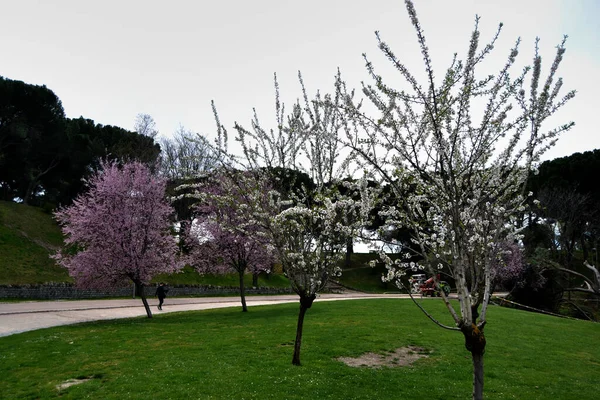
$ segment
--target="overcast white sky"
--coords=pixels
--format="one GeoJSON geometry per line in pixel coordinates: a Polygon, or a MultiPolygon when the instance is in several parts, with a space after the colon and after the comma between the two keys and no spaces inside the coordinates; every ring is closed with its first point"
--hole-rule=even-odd
{"type": "MultiPolygon", "coordinates": [[[[365,51],[382,69],[386,62],[378,53],[373,32],[378,29],[400,58],[413,70],[421,70],[421,57],[402,0],[250,0],[164,0],[85,0],[0,0],[2,20],[0,24],[0,75],[34,84],[45,84],[60,97],[68,118],[83,116],[98,123],[132,129],[136,113],[147,113],[153,116],[162,135],[171,135],[180,125],[213,139],[215,130],[210,101],[215,99],[222,122],[230,129],[235,121],[247,126],[255,106],[264,124],[274,121],[273,73],[277,72],[284,100],[292,101],[298,96],[297,71],[301,69],[308,91],[331,91],[336,68],[340,67],[349,85],[356,87],[367,78],[361,54],[365,51]]],[[[560,114],[559,122],[574,120],[577,125],[546,155],[547,159],[600,148],[596,117],[600,110],[598,91],[600,87],[600,0],[416,0],[415,4],[440,76],[454,52],[465,55],[475,14],[481,15],[482,39],[488,39],[501,21],[505,24],[494,63],[500,68],[517,36],[522,36],[521,61],[531,62],[535,35],[541,37],[541,53],[547,68],[564,33],[569,35],[566,56],[560,71],[567,89],[577,89],[578,95],[560,114]]]]}

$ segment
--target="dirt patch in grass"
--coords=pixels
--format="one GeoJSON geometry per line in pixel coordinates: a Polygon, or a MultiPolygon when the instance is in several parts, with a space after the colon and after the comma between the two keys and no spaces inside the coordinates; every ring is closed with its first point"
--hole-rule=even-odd
{"type": "Polygon", "coordinates": [[[415,346],[406,346],[384,354],[366,353],[357,358],[345,357],[340,357],[336,360],[343,362],[347,365],[353,367],[368,367],[372,368],[389,367],[401,367],[410,365],[419,359],[428,357],[429,351],[423,348],[415,346]]]}
{"type": "Polygon", "coordinates": [[[63,390],[74,385],[84,383],[94,378],[92,377],[84,377],[86,378],[68,379],[55,387],[59,390],[63,390]]]}

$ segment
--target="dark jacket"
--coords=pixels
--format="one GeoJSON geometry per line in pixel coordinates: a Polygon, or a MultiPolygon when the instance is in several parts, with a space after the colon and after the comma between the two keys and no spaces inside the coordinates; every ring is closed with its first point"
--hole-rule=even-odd
{"type": "Polygon", "coordinates": [[[157,287],[155,295],[156,296],[160,298],[165,298],[168,291],[168,289],[166,286],[162,285],[157,287]]]}

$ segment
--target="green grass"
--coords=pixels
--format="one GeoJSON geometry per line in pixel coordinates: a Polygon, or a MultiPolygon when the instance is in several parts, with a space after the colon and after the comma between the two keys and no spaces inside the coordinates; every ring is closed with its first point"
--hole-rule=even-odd
{"type": "MultiPolygon", "coordinates": [[[[50,282],[73,282],[66,270],[56,264],[49,256],[63,245],[63,238],[59,227],[50,214],[46,213],[40,208],[0,200],[0,284],[7,285],[38,284],[50,282]]],[[[181,273],[157,276],[153,282],[164,281],[171,285],[190,285],[239,286],[239,279],[237,274],[229,274],[221,275],[209,274],[201,275],[191,268],[187,267],[181,273]]],[[[273,275],[267,279],[266,274],[260,274],[258,284],[262,287],[289,287],[289,283],[286,278],[281,275],[273,275]]],[[[245,278],[246,287],[252,287],[252,276],[248,274],[245,278]]]]}
{"type": "MultiPolygon", "coordinates": [[[[39,208],[0,200],[0,285],[40,284],[50,282],[73,282],[65,269],[57,265],[49,256],[63,245],[62,234],[59,227],[49,214],[39,208]]],[[[164,281],[171,285],[192,285],[239,286],[237,274],[216,275],[208,274],[201,275],[188,266],[180,273],[155,277],[154,282],[164,281]]],[[[374,276],[374,270],[367,267],[349,273],[353,280],[345,283],[352,287],[369,292],[381,292],[386,291],[380,280],[380,275],[374,276]]],[[[268,280],[265,274],[261,274],[258,282],[260,287],[289,287],[289,281],[281,274],[272,274],[268,280]]],[[[364,267],[369,260],[377,256],[372,254],[353,254],[351,268],[364,267]]],[[[252,287],[252,276],[248,274],[245,278],[246,287],[252,287]]]]}
{"type": "Polygon", "coordinates": [[[343,271],[342,275],[339,279],[340,283],[350,288],[369,293],[384,293],[400,292],[398,288],[393,283],[383,282],[381,278],[383,274],[384,267],[380,266],[374,268],[368,267],[363,267],[347,269],[343,271]]]}
{"type": "Polygon", "coordinates": [[[53,260],[49,258],[49,254],[53,254],[62,244],[62,235],[58,226],[52,219],[50,215],[38,208],[10,202],[0,201],[0,284],[32,284],[48,282],[67,282],[71,281],[65,269],[57,266],[53,260]]]}
{"type": "MultiPolygon", "coordinates": [[[[154,278],[152,282],[165,282],[171,285],[206,285],[230,287],[239,287],[239,277],[237,273],[223,274],[198,274],[192,267],[186,266],[181,272],[169,275],[159,275],[154,278]]],[[[283,275],[273,274],[269,277],[264,273],[260,273],[258,280],[258,287],[289,287],[289,281],[283,275]]],[[[252,274],[245,274],[244,279],[245,287],[248,288],[252,287],[252,274]]]]}
{"type": "MultiPolygon", "coordinates": [[[[298,399],[466,399],[471,395],[471,361],[460,334],[440,329],[427,320],[409,301],[388,299],[315,303],[306,315],[302,354],[302,367],[291,366],[298,304],[252,307],[248,313],[242,313],[236,308],[159,315],[152,319],[140,318],[90,323],[47,329],[0,338],[0,372],[2,379],[1,399],[298,399]],[[342,356],[356,357],[366,352],[386,352],[406,345],[418,345],[430,350],[430,357],[419,361],[411,367],[393,368],[351,368],[335,359],[342,356]],[[55,387],[68,379],[91,377],[90,381],[62,390],[55,387]]],[[[489,310],[490,323],[486,328],[487,338],[485,394],[487,399],[596,399],[598,394],[598,373],[600,366],[600,325],[494,307],[489,310]]],[[[448,320],[439,302],[425,301],[426,306],[438,317],[448,320]]]]}
{"type": "MultiPolygon", "coordinates": [[[[369,293],[396,293],[400,291],[394,284],[382,281],[381,277],[388,272],[385,267],[381,262],[375,267],[369,267],[370,260],[379,260],[379,255],[372,253],[355,253],[351,255],[351,262],[349,268],[344,268],[341,276],[338,281],[345,286],[353,289],[369,293]]],[[[393,254],[391,258],[396,258],[393,254]]]]}

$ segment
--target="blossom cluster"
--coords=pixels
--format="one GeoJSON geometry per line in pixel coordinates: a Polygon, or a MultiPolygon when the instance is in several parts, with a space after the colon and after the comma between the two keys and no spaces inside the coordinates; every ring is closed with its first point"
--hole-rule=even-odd
{"type": "Polygon", "coordinates": [[[474,322],[472,310],[483,304],[481,319],[485,321],[485,312],[493,284],[494,269],[503,259],[506,242],[516,246],[520,240],[528,196],[524,191],[528,177],[544,152],[555,143],[558,135],[570,129],[574,123],[567,123],[547,131],[542,130],[543,123],[575,95],[574,90],[561,97],[562,80],[555,75],[564,53],[564,40],[557,48],[556,56],[545,81],[541,77],[541,58],[536,50],[533,64],[512,76],[520,44],[519,39],[510,51],[506,62],[495,75],[477,78],[476,72],[494,48],[500,29],[488,44],[481,46],[479,29],[476,22],[465,59],[454,58],[441,80],[437,81],[429,51],[412,2],[406,1],[411,20],[416,31],[424,62],[426,80],[423,86],[376,32],[379,48],[396,69],[405,84],[400,90],[389,86],[376,71],[373,63],[365,57],[367,70],[373,79],[373,84],[363,84],[363,92],[374,112],[365,111],[364,104],[341,82],[336,86],[341,92],[342,114],[344,118],[344,144],[351,149],[352,163],[367,170],[388,187],[391,198],[379,213],[385,223],[380,232],[401,227],[410,230],[410,239],[401,244],[411,258],[402,257],[393,262],[383,254],[382,260],[388,268],[386,279],[401,284],[400,279],[404,272],[425,267],[434,276],[440,270],[454,278],[461,303],[461,317],[456,317],[457,324],[474,322]]]}
{"type": "Polygon", "coordinates": [[[102,162],[100,170],[87,181],[87,192],[77,197],[73,204],[56,212],[55,216],[63,231],[67,248],[60,251],[55,257],[59,263],[67,268],[77,284],[86,287],[106,287],[130,280],[138,283],[147,284],[155,274],[176,272],[182,265],[176,256],[178,252],[177,245],[170,232],[172,209],[165,197],[166,179],[155,176],[148,167],[138,162],[128,163],[121,166],[114,162],[102,162]]]}

